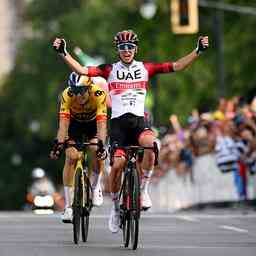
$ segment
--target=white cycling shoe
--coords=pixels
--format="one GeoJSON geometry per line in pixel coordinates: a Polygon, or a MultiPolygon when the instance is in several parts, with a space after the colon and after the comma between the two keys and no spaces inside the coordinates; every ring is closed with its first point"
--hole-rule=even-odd
{"type": "Polygon", "coordinates": [[[73,215],[73,211],[71,207],[67,207],[67,209],[66,207],[63,213],[62,212],[61,218],[62,222],[67,223],[72,223],[73,215]]]}
{"type": "Polygon", "coordinates": [[[146,191],[141,191],[141,204],[142,210],[147,210],[152,207],[152,202],[150,197],[147,191],[145,190],[146,191]]]}
{"type": "Polygon", "coordinates": [[[120,227],[120,211],[116,211],[114,207],[114,205],[111,210],[111,211],[108,223],[109,229],[112,233],[117,233],[119,231],[120,227]]]}
{"type": "Polygon", "coordinates": [[[103,196],[101,188],[100,187],[98,188],[93,189],[93,195],[92,202],[93,200],[93,205],[98,207],[102,205],[103,203],[103,196]]]}

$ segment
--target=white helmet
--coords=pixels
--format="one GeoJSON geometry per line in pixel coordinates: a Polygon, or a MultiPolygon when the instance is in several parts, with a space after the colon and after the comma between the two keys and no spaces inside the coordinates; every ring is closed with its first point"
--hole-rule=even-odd
{"type": "Polygon", "coordinates": [[[45,172],[42,168],[38,167],[36,169],[35,167],[32,171],[32,177],[33,179],[40,178],[44,177],[45,176],[45,172]]]}

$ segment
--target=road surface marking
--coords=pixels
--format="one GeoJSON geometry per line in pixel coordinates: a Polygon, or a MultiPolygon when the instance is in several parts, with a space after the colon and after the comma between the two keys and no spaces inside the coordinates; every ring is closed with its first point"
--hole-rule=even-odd
{"type": "Polygon", "coordinates": [[[178,219],[180,219],[192,222],[198,222],[199,220],[194,217],[188,216],[187,216],[183,215],[185,216],[177,216],[178,219]]]}
{"type": "Polygon", "coordinates": [[[220,227],[220,228],[233,231],[243,233],[248,233],[249,231],[244,229],[236,228],[238,227],[230,226],[223,225],[221,226],[220,227]]]}

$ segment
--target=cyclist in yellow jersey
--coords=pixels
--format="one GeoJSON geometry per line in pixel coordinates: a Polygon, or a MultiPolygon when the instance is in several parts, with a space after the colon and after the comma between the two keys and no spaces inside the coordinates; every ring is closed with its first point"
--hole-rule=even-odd
{"type": "MultiPolygon", "coordinates": [[[[105,144],[107,133],[107,117],[106,94],[100,87],[92,83],[91,79],[87,76],[82,76],[78,75],[74,72],[72,72],[68,81],[69,86],[62,92],[59,113],[59,126],[56,139],[53,147],[50,153],[50,158],[57,160],[64,148],[64,142],[72,143],[85,141],[85,139],[91,142],[97,142],[97,139],[101,139],[105,144]]],[[[62,218],[63,222],[71,222],[72,218],[72,213],[73,183],[74,170],[76,162],[79,157],[79,151],[74,147],[68,147],[65,151],[66,156],[63,171],[63,177],[65,204],[65,209],[62,218]]],[[[101,187],[101,177],[104,167],[104,160],[106,157],[106,150],[99,152],[93,147],[91,149],[93,157],[92,164],[93,169],[91,179],[93,191],[93,203],[95,206],[99,206],[103,203],[103,199],[101,187]]]]}

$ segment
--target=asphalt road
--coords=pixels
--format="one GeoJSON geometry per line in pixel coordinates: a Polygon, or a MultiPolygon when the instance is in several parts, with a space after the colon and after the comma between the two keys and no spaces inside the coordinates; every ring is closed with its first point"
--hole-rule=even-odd
{"type": "Polygon", "coordinates": [[[178,213],[174,214],[162,214],[144,213],[141,220],[141,229],[138,249],[135,251],[123,247],[121,243],[121,233],[112,235],[107,227],[107,211],[94,209],[92,213],[89,233],[88,242],[77,245],[73,244],[72,239],[72,224],[62,224],[59,218],[59,214],[43,215],[36,215],[31,213],[19,212],[0,212],[0,256],[52,256],[71,256],[83,255],[96,256],[100,255],[107,256],[137,255],[142,256],[165,256],[169,255],[176,256],[202,256],[220,255],[231,256],[256,256],[256,211],[249,211],[243,214],[241,211],[225,210],[220,210],[222,209],[200,212],[178,213]]]}

